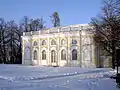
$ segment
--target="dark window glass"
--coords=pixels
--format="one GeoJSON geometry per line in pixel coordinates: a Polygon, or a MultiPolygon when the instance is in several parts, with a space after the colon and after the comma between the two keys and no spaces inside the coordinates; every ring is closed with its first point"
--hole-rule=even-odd
{"type": "Polygon", "coordinates": [[[35,40],[34,42],[34,46],[37,46],[37,42],[35,40]]]}
{"type": "Polygon", "coordinates": [[[34,54],[34,60],[37,60],[37,51],[35,49],[34,54]]]}
{"type": "Polygon", "coordinates": [[[46,45],[46,41],[44,39],[42,42],[42,45],[46,45]]]}
{"type": "Polygon", "coordinates": [[[72,44],[77,44],[77,40],[72,40],[72,44]]]}
{"type": "Polygon", "coordinates": [[[52,40],[51,43],[51,45],[56,45],[56,41],[54,40],[52,40]]]}
{"type": "Polygon", "coordinates": [[[72,51],[72,60],[77,60],[77,51],[78,50],[74,49],[72,51]]]}
{"type": "Polygon", "coordinates": [[[55,59],[55,51],[53,49],[51,52],[51,60],[52,64],[54,62],[56,62],[55,59]]]}

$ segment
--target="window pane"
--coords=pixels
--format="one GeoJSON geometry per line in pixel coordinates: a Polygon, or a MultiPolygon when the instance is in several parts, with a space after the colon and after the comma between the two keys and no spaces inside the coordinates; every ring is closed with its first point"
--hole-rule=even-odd
{"type": "Polygon", "coordinates": [[[42,60],[46,60],[46,51],[44,49],[42,52],[42,60]]]}
{"type": "Polygon", "coordinates": [[[66,52],[67,51],[63,50],[61,52],[61,60],[66,60],[66,52]]]}
{"type": "Polygon", "coordinates": [[[37,42],[35,40],[34,42],[34,46],[37,46],[37,42]]]}
{"type": "Polygon", "coordinates": [[[46,41],[44,39],[42,42],[42,45],[46,45],[46,41]]]}
{"type": "Polygon", "coordinates": [[[34,54],[34,60],[37,60],[37,51],[35,49],[34,54]]]}
{"type": "Polygon", "coordinates": [[[72,60],[77,60],[77,50],[75,49],[73,49],[72,54],[72,60]]]}
{"type": "Polygon", "coordinates": [[[54,40],[52,40],[51,43],[51,45],[56,45],[56,41],[54,40]]]}
{"type": "Polygon", "coordinates": [[[55,51],[53,49],[51,52],[51,62],[56,62],[55,59],[55,51]]]}
{"type": "Polygon", "coordinates": [[[72,44],[77,44],[77,40],[72,40],[72,44]]]}

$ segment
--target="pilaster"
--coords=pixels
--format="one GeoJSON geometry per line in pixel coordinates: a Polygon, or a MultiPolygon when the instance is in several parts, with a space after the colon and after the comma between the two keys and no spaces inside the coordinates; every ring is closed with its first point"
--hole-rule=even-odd
{"type": "Polygon", "coordinates": [[[70,48],[71,42],[70,44],[71,39],[70,41],[70,36],[68,36],[67,45],[67,62],[68,66],[71,66],[71,53],[70,49],[72,48],[70,48]]]}
{"type": "Polygon", "coordinates": [[[79,43],[79,50],[80,50],[79,54],[80,58],[79,56],[80,60],[80,67],[82,67],[82,34],[80,29],[79,31],[79,40],[80,38],[79,43]]]}
{"type": "Polygon", "coordinates": [[[31,61],[30,59],[30,64],[33,65],[33,55],[32,51],[33,49],[32,40],[32,36],[31,36],[29,41],[30,43],[30,55],[31,61]]]}
{"type": "MultiPolygon", "coordinates": [[[[38,65],[40,65],[40,39],[38,38],[37,42],[38,42],[38,60],[37,63],[38,65]]],[[[38,36],[39,37],[39,36],[38,36]]]]}
{"type": "Polygon", "coordinates": [[[58,36],[57,41],[57,64],[60,65],[60,38],[58,36]]]}
{"type": "Polygon", "coordinates": [[[50,62],[51,64],[50,59],[50,38],[48,36],[47,41],[48,50],[46,54],[47,60],[47,64],[50,65],[51,65],[50,62]]]}
{"type": "Polygon", "coordinates": [[[21,39],[22,37],[22,42],[21,46],[22,50],[22,64],[26,64],[24,62],[24,47],[25,49],[24,44],[24,40],[22,36],[21,39]]]}

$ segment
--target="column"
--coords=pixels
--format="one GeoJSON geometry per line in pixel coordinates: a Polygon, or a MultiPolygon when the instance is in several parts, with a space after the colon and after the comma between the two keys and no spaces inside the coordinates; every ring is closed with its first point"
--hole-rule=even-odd
{"type": "MultiPolygon", "coordinates": [[[[40,38],[38,38],[38,59],[37,64],[40,65],[40,38]]],[[[39,37],[39,36],[38,35],[38,37],[39,37]]]]}
{"type": "Polygon", "coordinates": [[[24,62],[24,41],[23,36],[21,36],[22,40],[21,46],[22,50],[22,64],[26,64],[24,62]]]}
{"type": "Polygon", "coordinates": [[[58,35],[57,40],[57,63],[59,67],[60,65],[60,39],[58,35]]]}
{"type": "Polygon", "coordinates": [[[31,60],[30,64],[33,65],[33,56],[32,49],[33,51],[32,41],[32,37],[31,35],[29,42],[30,40],[30,56],[31,60]]]}
{"type": "Polygon", "coordinates": [[[50,65],[51,65],[50,62],[51,64],[50,59],[50,38],[48,36],[47,41],[47,43],[48,49],[46,54],[47,56],[46,55],[47,59],[47,64],[50,65]]]}
{"type": "Polygon", "coordinates": [[[71,66],[71,53],[70,48],[70,44],[71,38],[70,40],[70,35],[68,35],[67,46],[67,62],[68,66],[71,66]]]}
{"type": "Polygon", "coordinates": [[[80,68],[82,65],[82,39],[81,34],[81,30],[79,30],[79,39],[80,37],[79,46],[80,46],[79,49],[80,50],[79,54],[80,58],[79,56],[80,62],[80,68]]]}
{"type": "Polygon", "coordinates": [[[96,67],[96,54],[95,49],[95,45],[94,41],[93,36],[91,37],[92,43],[92,66],[95,67],[96,67]]]}

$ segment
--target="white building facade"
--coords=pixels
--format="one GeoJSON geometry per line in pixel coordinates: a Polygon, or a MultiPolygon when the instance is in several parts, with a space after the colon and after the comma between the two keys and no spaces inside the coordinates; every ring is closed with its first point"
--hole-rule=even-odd
{"type": "MultiPolygon", "coordinates": [[[[25,32],[23,33],[22,40],[22,64],[27,65],[36,65],[53,66],[66,66],[77,67],[75,66],[82,67],[97,67],[99,62],[99,51],[95,44],[93,37],[94,35],[94,30],[87,24],[81,24],[77,25],[73,25],[61,27],[52,28],[39,31],[25,32]]],[[[109,62],[107,62],[107,66],[109,66],[109,62]]]]}

